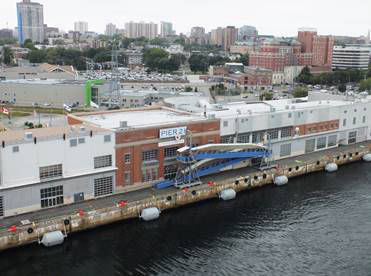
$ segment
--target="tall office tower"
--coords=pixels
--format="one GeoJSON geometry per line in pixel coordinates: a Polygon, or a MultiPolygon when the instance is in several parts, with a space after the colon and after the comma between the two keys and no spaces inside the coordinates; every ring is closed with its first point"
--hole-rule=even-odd
{"type": "Polygon", "coordinates": [[[117,35],[117,30],[116,25],[115,25],[111,23],[110,23],[106,25],[105,35],[113,37],[111,36],[114,36],[116,33],[117,35]]]}
{"type": "Polygon", "coordinates": [[[160,33],[161,37],[165,38],[166,37],[170,35],[173,35],[174,33],[173,28],[173,24],[169,22],[161,22],[161,29],[160,33]]]}
{"type": "Polygon", "coordinates": [[[76,32],[80,32],[82,34],[86,33],[87,31],[88,33],[88,24],[87,22],[79,21],[74,23],[74,31],[76,32]]]}
{"type": "Polygon", "coordinates": [[[35,2],[31,2],[30,0],[23,0],[23,2],[17,3],[18,32],[19,45],[23,45],[26,39],[30,39],[34,42],[44,42],[44,24],[43,9],[43,5],[35,2]]]}

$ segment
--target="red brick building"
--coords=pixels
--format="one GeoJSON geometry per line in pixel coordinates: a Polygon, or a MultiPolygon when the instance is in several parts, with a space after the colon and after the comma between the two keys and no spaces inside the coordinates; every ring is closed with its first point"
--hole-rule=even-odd
{"type": "Polygon", "coordinates": [[[298,42],[293,40],[289,41],[283,40],[278,40],[276,39],[271,41],[266,42],[262,45],[258,51],[252,52],[249,56],[249,65],[251,66],[269,69],[275,72],[283,72],[286,66],[294,66],[299,65],[304,66],[308,65],[309,67],[312,63],[312,53],[301,53],[301,46],[298,42]]]}
{"type": "Polygon", "coordinates": [[[309,28],[303,28],[298,30],[298,41],[302,44],[302,53],[312,53],[313,57],[312,66],[318,66],[331,67],[333,54],[334,38],[331,36],[321,36],[317,35],[317,30],[309,28]]]}
{"type": "Polygon", "coordinates": [[[177,149],[184,146],[186,141],[186,133],[192,135],[192,145],[199,145],[220,142],[220,123],[219,119],[209,119],[184,112],[175,111],[164,107],[149,108],[113,111],[82,114],[70,114],[68,117],[69,124],[75,124],[84,123],[97,125],[114,130],[116,133],[116,165],[118,169],[116,173],[116,182],[118,186],[141,185],[151,185],[152,182],[163,179],[174,177],[177,169],[176,164],[176,153],[177,149]]]}

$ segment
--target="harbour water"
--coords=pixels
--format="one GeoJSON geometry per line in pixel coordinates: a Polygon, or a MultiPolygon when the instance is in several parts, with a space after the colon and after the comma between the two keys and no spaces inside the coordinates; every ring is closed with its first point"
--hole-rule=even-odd
{"type": "Polygon", "coordinates": [[[91,231],[70,236],[62,246],[51,248],[44,248],[37,244],[0,253],[0,276],[19,275],[155,275],[371,275],[371,164],[361,162],[340,167],[338,172],[331,174],[321,172],[293,179],[284,187],[275,187],[271,186],[237,194],[236,200],[225,202],[213,200],[162,213],[159,220],[152,222],[133,220],[106,226],[91,231]]]}

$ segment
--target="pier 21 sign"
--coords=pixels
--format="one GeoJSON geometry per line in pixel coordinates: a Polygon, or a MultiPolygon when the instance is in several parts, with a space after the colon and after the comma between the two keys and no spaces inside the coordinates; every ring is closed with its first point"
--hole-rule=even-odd
{"type": "Polygon", "coordinates": [[[160,129],[160,139],[163,139],[175,137],[179,137],[179,138],[185,135],[186,135],[186,133],[187,127],[179,127],[177,128],[172,128],[164,129],[160,129]]]}

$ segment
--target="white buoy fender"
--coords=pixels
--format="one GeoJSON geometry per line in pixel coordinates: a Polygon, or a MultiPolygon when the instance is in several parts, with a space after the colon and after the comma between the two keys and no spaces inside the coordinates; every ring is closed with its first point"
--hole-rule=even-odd
{"type": "Polygon", "coordinates": [[[288,177],[284,175],[280,176],[276,176],[274,179],[274,184],[277,186],[282,186],[287,184],[288,182],[288,177]]]}
{"type": "Polygon", "coordinates": [[[334,172],[338,170],[338,165],[335,163],[330,163],[326,165],[325,170],[328,172],[334,172]]]}
{"type": "Polygon", "coordinates": [[[371,154],[369,153],[370,154],[366,154],[361,158],[366,162],[371,162],[371,154]]]}
{"type": "Polygon", "coordinates": [[[44,234],[42,239],[41,242],[44,246],[49,247],[55,246],[63,243],[65,238],[62,232],[60,231],[53,231],[55,232],[51,232],[44,234]]]}
{"type": "Polygon", "coordinates": [[[158,208],[154,207],[150,208],[147,208],[142,210],[140,217],[141,218],[146,221],[149,221],[154,220],[159,218],[160,214],[160,210],[158,208]]]}
{"type": "Polygon", "coordinates": [[[220,196],[220,198],[226,201],[229,200],[235,199],[236,197],[236,191],[233,189],[228,189],[221,191],[220,196]]]}

